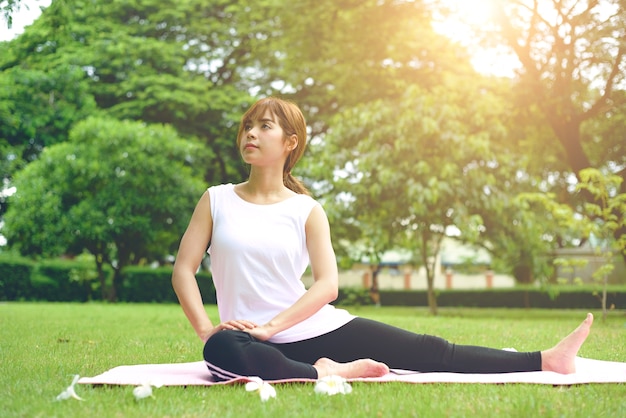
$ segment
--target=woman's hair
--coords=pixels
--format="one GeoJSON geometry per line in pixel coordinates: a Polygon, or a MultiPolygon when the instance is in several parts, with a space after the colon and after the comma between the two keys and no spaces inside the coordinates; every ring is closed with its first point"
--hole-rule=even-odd
{"type": "Polygon", "coordinates": [[[250,107],[242,117],[237,136],[237,146],[240,147],[242,135],[244,134],[245,126],[257,120],[261,119],[267,110],[277,119],[279,124],[283,131],[286,138],[295,134],[298,140],[297,145],[288,155],[283,168],[283,182],[285,186],[296,193],[310,195],[304,184],[293,176],[291,172],[296,163],[302,156],[305,150],[307,141],[306,122],[304,117],[298,106],[292,102],[274,97],[268,97],[259,100],[250,107]]]}

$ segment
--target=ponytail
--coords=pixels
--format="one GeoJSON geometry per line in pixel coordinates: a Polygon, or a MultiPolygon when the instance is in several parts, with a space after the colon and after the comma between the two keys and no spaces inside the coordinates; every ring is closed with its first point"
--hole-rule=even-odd
{"type": "Polygon", "coordinates": [[[296,193],[310,196],[311,194],[302,182],[296,178],[289,172],[285,172],[283,176],[283,184],[288,188],[296,193]]]}

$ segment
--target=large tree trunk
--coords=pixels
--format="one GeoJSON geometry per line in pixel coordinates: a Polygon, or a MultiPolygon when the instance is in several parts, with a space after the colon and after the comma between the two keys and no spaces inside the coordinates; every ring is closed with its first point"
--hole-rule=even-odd
{"type": "Polygon", "coordinates": [[[548,108],[544,108],[544,112],[548,115],[548,121],[557,137],[564,150],[569,166],[576,175],[582,170],[591,166],[591,163],[582,146],[580,131],[580,122],[569,115],[562,115],[548,108]]]}

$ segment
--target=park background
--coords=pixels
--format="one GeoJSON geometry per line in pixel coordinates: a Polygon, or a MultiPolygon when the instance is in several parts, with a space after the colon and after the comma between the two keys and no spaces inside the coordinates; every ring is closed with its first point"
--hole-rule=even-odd
{"type": "MultiPolygon", "coordinates": [[[[0,300],[45,300],[172,301],[168,276],[180,238],[196,202],[206,186],[245,180],[247,172],[234,143],[239,116],[256,98],[275,94],[300,104],[309,125],[309,150],[293,173],[303,179],[328,213],[341,272],[340,285],[353,303],[379,303],[385,291],[425,290],[425,298],[414,296],[414,304],[425,303],[434,314],[446,289],[519,289],[527,305],[529,292],[545,293],[553,300],[570,290],[608,309],[624,309],[626,226],[626,128],[624,37],[626,12],[620,1],[385,1],[126,1],[0,1],[7,28],[26,10],[37,9],[36,20],[0,44],[0,235],[0,300]]],[[[211,292],[208,257],[199,274],[209,302],[211,292]]]]}
{"type": "MultiPolygon", "coordinates": [[[[0,0],[0,113],[0,378],[2,414],[8,417],[130,417],[457,416],[557,417],[626,416],[624,384],[555,387],[542,385],[355,385],[351,396],[318,397],[307,384],[277,386],[278,397],[265,403],[239,386],[155,388],[155,397],[136,402],[129,387],[76,387],[84,401],[54,401],[75,375],[93,376],[118,365],[199,361],[202,347],[176,301],[170,282],[177,246],[197,199],[208,185],[245,180],[247,171],[235,148],[238,117],[256,98],[272,94],[290,99],[301,105],[310,127],[310,144],[294,174],[303,179],[328,212],[340,268],[340,304],[350,305],[351,313],[459,343],[532,350],[552,345],[580,322],[587,310],[597,314],[593,330],[579,355],[622,363],[626,358],[625,332],[624,215],[626,151],[624,61],[626,10],[622,0],[300,0],[225,1],[221,0],[0,0]]],[[[218,320],[207,258],[197,276],[210,318],[218,320]]]]}

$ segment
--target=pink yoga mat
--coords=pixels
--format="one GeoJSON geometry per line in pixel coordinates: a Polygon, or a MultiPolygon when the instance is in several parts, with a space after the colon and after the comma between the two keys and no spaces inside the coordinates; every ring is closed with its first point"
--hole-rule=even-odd
{"type": "MultiPolygon", "coordinates": [[[[566,375],[550,372],[529,372],[486,374],[440,373],[423,373],[399,370],[393,370],[388,374],[379,378],[367,378],[349,379],[350,381],[371,382],[437,383],[478,383],[491,384],[514,383],[560,385],[569,385],[593,383],[626,383],[626,363],[588,359],[577,357],[576,362],[577,373],[566,375]]],[[[79,379],[78,384],[107,385],[130,385],[157,384],[165,386],[190,386],[194,385],[209,386],[219,384],[232,384],[249,380],[244,377],[224,382],[215,382],[202,360],[197,362],[166,364],[147,364],[119,366],[93,377],[83,377],[79,379]]],[[[310,379],[289,379],[285,380],[271,381],[269,383],[310,382],[315,381],[310,379]]]]}

